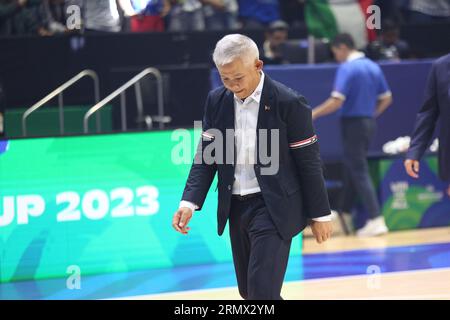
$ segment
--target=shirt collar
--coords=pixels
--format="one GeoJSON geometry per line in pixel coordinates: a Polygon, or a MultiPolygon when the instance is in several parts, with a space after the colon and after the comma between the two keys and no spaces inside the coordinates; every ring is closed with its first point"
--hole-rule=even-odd
{"type": "Polygon", "coordinates": [[[365,54],[363,52],[357,51],[352,52],[349,56],[348,55],[347,62],[355,60],[361,58],[365,57],[365,54]]]}
{"type": "MultiPolygon", "coordinates": [[[[261,75],[260,80],[258,85],[251,95],[244,100],[244,103],[248,102],[251,99],[258,103],[259,104],[261,99],[265,76],[263,71],[261,71],[261,75]]],[[[234,94],[234,98],[239,101],[242,102],[242,101],[240,98],[235,95],[234,94]]]]}

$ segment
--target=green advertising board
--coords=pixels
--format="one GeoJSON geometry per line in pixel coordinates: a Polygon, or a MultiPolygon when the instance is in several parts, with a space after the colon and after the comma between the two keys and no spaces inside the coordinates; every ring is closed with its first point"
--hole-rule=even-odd
{"type": "Polygon", "coordinates": [[[450,198],[447,194],[448,183],[440,180],[438,173],[438,165],[437,156],[433,155],[425,156],[421,162],[419,179],[415,179],[408,176],[405,172],[403,162],[403,157],[380,159],[375,162],[377,169],[376,179],[378,186],[378,192],[384,217],[388,226],[390,231],[423,228],[450,226],[450,198]]]}
{"type": "MultiPolygon", "coordinates": [[[[228,230],[221,238],[217,234],[217,195],[214,181],[202,211],[194,213],[189,235],[185,236],[175,232],[171,225],[172,216],[177,209],[200,133],[193,130],[177,130],[139,133],[11,140],[1,142],[0,155],[0,282],[20,280],[65,277],[75,266],[85,275],[201,264],[212,264],[232,261],[228,230]]],[[[293,241],[291,255],[301,255],[301,243],[298,239],[293,241]]]]}

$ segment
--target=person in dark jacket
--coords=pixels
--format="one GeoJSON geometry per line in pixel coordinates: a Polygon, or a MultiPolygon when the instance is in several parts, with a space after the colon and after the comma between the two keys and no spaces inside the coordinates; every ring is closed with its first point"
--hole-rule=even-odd
{"type": "MultiPolygon", "coordinates": [[[[439,175],[442,180],[450,183],[450,53],[434,61],[429,76],[425,92],[425,98],[421,108],[417,115],[409,149],[404,164],[407,174],[414,178],[418,178],[420,166],[419,162],[431,140],[438,121],[440,122],[440,130],[438,135],[439,141],[439,175]]],[[[450,197],[450,184],[447,192],[450,197]]]]}
{"type": "Polygon", "coordinates": [[[188,224],[195,210],[201,210],[208,191],[216,173],[218,174],[218,203],[217,214],[219,235],[223,234],[225,226],[228,220],[233,257],[240,295],[245,299],[281,299],[280,295],[289,255],[292,238],[310,225],[317,242],[322,243],[331,237],[331,213],[323,176],[318,141],[312,122],[311,110],[302,96],[282,84],[271,79],[262,71],[263,63],[259,58],[259,51],[253,40],[240,34],[232,34],[224,37],[217,43],[213,57],[224,85],[210,92],[206,102],[202,138],[183,193],[179,207],[173,216],[172,225],[175,230],[186,235],[189,230],[188,224]],[[210,149],[215,149],[214,154],[209,154],[210,149]]]}

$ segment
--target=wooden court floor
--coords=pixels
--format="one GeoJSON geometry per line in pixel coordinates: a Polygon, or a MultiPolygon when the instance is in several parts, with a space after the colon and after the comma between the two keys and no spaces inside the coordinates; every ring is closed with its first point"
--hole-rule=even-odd
{"type": "MultiPolygon", "coordinates": [[[[441,254],[440,258],[449,267],[441,267],[400,271],[400,272],[378,272],[367,274],[337,277],[327,277],[316,279],[287,282],[283,285],[282,295],[284,299],[291,300],[318,299],[439,299],[450,299],[450,254],[447,250],[441,254]]],[[[357,250],[368,250],[369,254],[373,250],[411,246],[411,252],[415,251],[414,246],[434,244],[450,244],[450,227],[393,232],[383,236],[370,238],[359,238],[352,236],[336,236],[324,244],[319,245],[311,238],[305,236],[303,249],[304,255],[345,253],[357,250]]],[[[209,299],[216,300],[241,299],[235,287],[193,291],[188,291],[130,297],[126,299],[153,299],[186,300],[209,299]]],[[[402,255],[401,259],[408,260],[408,255],[402,255]]]]}

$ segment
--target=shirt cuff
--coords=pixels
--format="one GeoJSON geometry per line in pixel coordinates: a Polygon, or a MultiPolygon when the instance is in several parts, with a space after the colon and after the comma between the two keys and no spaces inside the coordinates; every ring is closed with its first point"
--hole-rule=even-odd
{"type": "Polygon", "coordinates": [[[391,91],[387,91],[383,93],[378,95],[377,98],[380,99],[387,97],[392,96],[392,92],[391,91]]]}
{"type": "Polygon", "coordinates": [[[183,200],[181,200],[179,206],[179,208],[186,207],[192,210],[192,212],[193,212],[200,207],[198,207],[198,206],[191,202],[183,200]]]}
{"type": "Polygon", "coordinates": [[[336,91],[332,91],[331,96],[331,97],[339,99],[343,101],[347,100],[346,99],[346,96],[343,94],[335,90],[336,91]]]}
{"type": "Polygon", "coordinates": [[[312,218],[313,221],[320,222],[329,222],[333,219],[331,219],[331,214],[328,215],[316,218],[312,218]]]}

